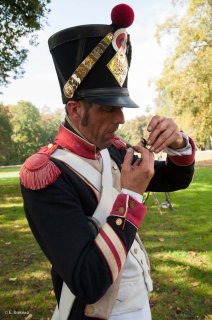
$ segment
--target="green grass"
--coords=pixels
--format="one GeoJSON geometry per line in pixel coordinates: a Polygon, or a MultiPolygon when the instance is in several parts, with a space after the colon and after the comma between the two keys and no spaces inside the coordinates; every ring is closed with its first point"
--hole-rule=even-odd
{"type": "Polygon", "coordinates": [[[34,315],[32,319],[50,319],[55,305],[55,299],[52,292],[53,289],[50,277],[50,265],[39,248],[32,235],[23,212],[22,200],[19,187],[19,180],[17,172],[21,169],[16,167],[13,168],[9,167],[7,175],[7,168],[0,169],[0,261],[0,320],[14,319],[21,320],[25,319],[30,314],[34,315]]]}
{"type": "MultiPolygon", "coordinates": [[[[211,297],[212,289],[210,284],[212,279],[211,260],[211,192],[212,172],[211,168],[197,168],[193,182],[188,189],[172,193],[171,198],[174,210],[162,209],[163,215],[159,214],[151,195],[147,202],[148,211],[140,232],[142,238],[150,257],[152,269],[152,275],[154,282],[154,291],[151,295],[151,304],[153,316],[153,320],[190,320],[212,320],[212,312],[211,297]]],[[[0,320],[19,319],[25,319],[29,314],[33,315],[33,320],[50,319],[55,305],[55,300],[52,290],[52,285],[50,277],[50,265],[40,250],[31,233],[24,215],[21,196],[19,188],[18,167],[11,168],[0,168],[0,291],[0,320]]],[[[164,194],[157,194],[162,203],[164,200],[164,194]]]]}
{"type": "MultiPolygon", "coordinates": [[[[212,276],[211,260],[212,228],[212,221],[211,216],[212,210],[211,201],[212,169],[206,168],[196,168],[196,172],[192,183],[188,189],[171,193],[171,200],[174,210],[162,209],[163,214],[160,215],[155,205],[151,195],[147,202],[148,212],[140,232],[142,238],[150,257],[152,270],[152,276],[154,280],[154,291],[151,295],[151,302],[153,317],[154,320],[195,319],[212,319],[212,288],[211,284],[212,276]]],[[[165,201],[164,194],[156,194],[162,203],[165,201]]]]}

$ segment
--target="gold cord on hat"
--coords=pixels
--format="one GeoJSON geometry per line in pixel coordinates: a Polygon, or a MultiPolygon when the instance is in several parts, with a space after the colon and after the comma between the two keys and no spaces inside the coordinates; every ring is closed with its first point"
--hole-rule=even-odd
{"type": "Polygon", "coordinates": [[[113,38],[113,33],[108,33],[98,44],[92,51],[82,62],[68,80],[65,84],[63,89],[64,93],[67,98],[72,98],[74,94],[78,87],[86,76],[108,47],[111,43],[113,38]]]}

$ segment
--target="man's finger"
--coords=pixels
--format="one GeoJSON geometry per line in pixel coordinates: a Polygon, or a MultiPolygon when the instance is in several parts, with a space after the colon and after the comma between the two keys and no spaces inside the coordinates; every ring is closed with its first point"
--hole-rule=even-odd
{"type": "Polygon", "coordinates": [[[148,149],[140,145],[137,145],[133,147],[136,152],[142,154],[140,155],[144,154],[148,154],[149,150],[148,152],[148,149]]]}
{"type": "Polygon", "coordinates": [[[149,123],[147,127],[147,130],[150,132],[152,132],[154,129],[158,124],[159,123],[165,118],[157,115],[155,116],[153,116],[149,123]]]}
{"type": "Polygon", "coordinates": [[[150,149],[150,151],[154,152],[159,149],[161,149],[162,146],[165,147],[169,145],[171,140],[172,140],[173,134],[176,130],[175,128],[171,127],[170,127],[159,135],[158,137],[152,145],[150,149]]]}
{"type": "Polygon", "coordinates": [[[131,166],[134,152],[133,148],[129,147],[131,148],[128,148],[126,154],[122,165],[122,169],[127,169],[131,166]]]}
{"type": "Polygon", "coordinates": [[[141,163],[142,159],[143,158],[139,158],[133,163],[132,167],[136,167],[137,166],[141,163]]]}
{"type": "Polygon", "coordinates": [[[153,145],[159,136],[168,129],[169,129],[170,125],[169,120],[164,118],[159,122],[158,123],[151,132],[147,140],[147,142],[149,145],[153,145]]]}
{"type": "Polygon", "coordinates": [[[166,147],[170,146],[170,144],[175,140],[177,133],[175,129],[174,132],[169,136],[167,140],[163,142],[160,146],[156,147],[154,151],[156,153],[158,153],[165,149],[166,147]]]}
{"type": "Polygon", "coordinates": [[[141,155],[142,162],[141,160],[140,163],[136,165],[138,166],[136,167],[139,167],[148,168],[149,166],[149,162],[153,160],[151,159],[154,159],[154,155],[147,149],[138,145],[138,146],[135,147],[136,152],[140,153],[141,155]]]}

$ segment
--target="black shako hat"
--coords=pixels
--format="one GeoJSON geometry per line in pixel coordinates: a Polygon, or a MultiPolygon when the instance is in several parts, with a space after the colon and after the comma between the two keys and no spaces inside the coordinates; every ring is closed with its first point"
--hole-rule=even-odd
{"type": "Polygon", "coordinates": [[[50,37],[48,42],[50,51],[52,55],[58,78],[62,94],[62,99],[65,104],[71,99],[81,100],[85,100],[104,105],[119,107],[123,107],[134,108],[139,107],[130,99],[127,85],[128,75],[131,59],[131,47],[130,38],[125,29],[133,23],[134,15],[132,8],[125,4],[121,4],[114,7],[111,13],[112,25],[107,25],[97,24],[76,26],[59,31],[50,37]]]}

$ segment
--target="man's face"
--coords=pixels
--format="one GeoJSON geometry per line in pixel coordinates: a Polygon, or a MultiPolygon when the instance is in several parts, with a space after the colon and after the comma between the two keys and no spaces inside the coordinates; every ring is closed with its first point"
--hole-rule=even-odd
{"type": "Polygon", "coordinates": [[[79,123],[78,124],[78,129],[85,138],[92,143],[97,147],[101,149],[107,148],[112,142],[116,130],[118,129],[119,125],[124,123],[124,116],[122,108],[118,107],[104,106],[93,103],[89,110],[84,104],[83,106],[79,123]]]}

